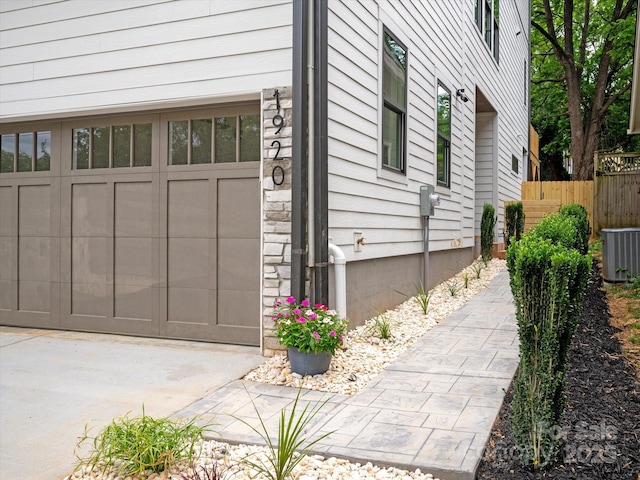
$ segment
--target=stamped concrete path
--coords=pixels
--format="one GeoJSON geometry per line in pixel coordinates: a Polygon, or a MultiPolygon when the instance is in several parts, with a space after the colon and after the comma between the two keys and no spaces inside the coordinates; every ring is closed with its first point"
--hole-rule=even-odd
{"type": "MultiPolygon", "coordinates": [[[[355,395],[333,395],[304,390],[302,406],[309,400],[329,400],[311,424],[306,436],[311,439],[318,433],[335,431],[313,450],[317,453],[341,457],[362,463],[367,462],[413,470],[418,468],[443,480],[473,479],[494,422],[518,363],[518,341],[516,320],[507,271],[502,271],[486,288],[428,332],[367,386],[355,395]]],[[[262,439],[244,424],[230,415],[244,419],[259,428],[259,422],[251,402],[252,398],[270,433],[275,435],[281,409],[290,408],[297,393],[296,389],[241,381],[234,381],[177,413],[179,417],[201,416],[202,422],[215,423],[216,434],[212,438],[234,443],[262,443],[262,439]]]]}

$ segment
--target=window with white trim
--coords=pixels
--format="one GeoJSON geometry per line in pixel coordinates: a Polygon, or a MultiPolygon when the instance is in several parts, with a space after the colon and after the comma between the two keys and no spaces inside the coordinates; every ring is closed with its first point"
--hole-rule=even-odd
{"type": "Polygon", "coordinates": [[[406,139],[407,79],[407,48],[396,39],[385,29],[383,35],[383,103],[382,126],[382,166],[389,169],[400,172],[405,172],[406,155],[405,150],[406,139]]]}

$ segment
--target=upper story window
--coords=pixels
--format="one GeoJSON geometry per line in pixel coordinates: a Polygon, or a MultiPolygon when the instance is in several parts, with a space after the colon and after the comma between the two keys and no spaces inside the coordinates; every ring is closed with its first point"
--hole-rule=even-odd
{"type": "Polygon", "coordinates": [[[27,132],[4,134],[0,135],[0,173],[19,172],[46,171],[50,170],[51,153],[51,131],[41,131],[39,132],[27,132]]]}
{"type": "Polygon", "coordinates": [[[168,136],[168,165],[178,165],[224,163],[255,161],[260,161],[260,126],[259,115],[248,114],[243,115],[173,121],[169,121],[168,136]]]}
{"type": "Polygon", "coordinates": [[[496,61],[499,61],[499,0],[474,0],[474,9],[475,23],[488,46],[492,52],[496,61]]]}
{"type": "Polygon", "coordinates": [[[382,166],[400,172],[405,172],[406,117],[407,99],[406,91],[407,85],[407,49],[386,30],[384,30],[383,49],[383,88],[382,143],[382,166]]]}
{"type": "Polygon", "coordinates": [[[451,156],[451,94],[445,87],[438,83],[437,100],[437,183],[448,188],[450,184],[451,156]]]}
{"type": "Polygon", "coordinates": [[[152,127],[150,123],[145,124],[130,124],[110,126],[78,128],[74,128],[72,132],[73,140],[72,166],[73,170],[108,168],[151,166],[152,127]]]}

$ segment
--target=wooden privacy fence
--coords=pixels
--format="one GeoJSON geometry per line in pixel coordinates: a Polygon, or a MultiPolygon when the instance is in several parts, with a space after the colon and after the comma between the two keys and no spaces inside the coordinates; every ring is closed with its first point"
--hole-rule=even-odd
{"type": "Polygon", "coordinates": [[[595,186],[594,197],[596,216],[596,220],[593,227],[596,232],[604,228],[640,227],[640,152],[632,153],[598,153],[594,159],[595,179],[595,186]]]}
{"type": "Polygon", "coordinates": [[[546,181],[544,182],[522,182],[522,192],[521,196],[525,215],[525,232],[546,215],[556,212],[564,205],[574,203],[580,204],[586,209],[590,225],[595,226],[596,217],[594,205],[594,181],[546,181]],[[529,218],[531,215],[531,223],[529,218]]]}
{"type": "MultiPolygon", "coordinates": [[[[546,216],[559,211],[562,204],[560,200],[522,200],[524,215],[525,213],[525,220],[524,231],[527,232],[546,216]]],[[[506,210],[507,205],[515,203],[517,201],[504,201],[505,208],[506,210]]],[[[505,226],[505,232],[506,230],[506,224],[505,226]]]]}

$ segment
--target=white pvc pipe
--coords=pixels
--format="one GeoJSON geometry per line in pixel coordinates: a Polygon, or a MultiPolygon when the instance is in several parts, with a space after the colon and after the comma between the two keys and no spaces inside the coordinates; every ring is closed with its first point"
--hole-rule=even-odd
{"type": "Polygon", "coordinates": [[[335,244],[329,243],[329,262],[334,264],[334,276],[335,298],[336,310],[341,318],[346,318],[346,258],[343,251],[338,247],[335,244]]]}

